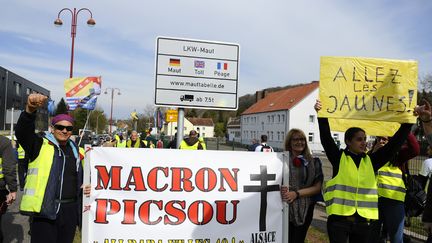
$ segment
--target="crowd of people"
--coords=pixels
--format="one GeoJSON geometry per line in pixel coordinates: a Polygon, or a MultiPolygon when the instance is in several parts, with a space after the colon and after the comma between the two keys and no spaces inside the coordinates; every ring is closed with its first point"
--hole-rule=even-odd
{"type": "MultiPolygon", "coordinates": [[[[367,152],[366,132],[360,127],[351,127],[345,133],[345,149],[340,149],[331,136],[328,118],[318,118],[320,139],[328,160],[332,166],[332,178],[324,184],[324,179],[321,160],[313,156],[309,148],[305,133],[299,129],[290,129],[285,139],[284,150],[289,152],[289,181],[286,186],[281,186],[281,200],[289,204],[289,243],[304,242],[313,217],[316,202],[324,200],[328,216],[327,223],[327,231],[330,242],[384,242],[388,238],[393,242],[404,242],[403,235],[404,221],[406,213],[404,204],[406,188],[404,176],[409,173],[408,161],[420,154],[420,148],[415,136],[411,132],[412,124],[402,124],[396,133],[390,137],[376,137],[372,148],[367,152]]],[[[11,141],[0,135],[0,220],[7,207],[16,201],[19,180],[19,189],[24,192],[20,204],[20,213],[30,216],[30,226],[31,242],[73,242],[76,230],[81,224],[82,195],[90,195],[90,185],[83,185],[83,160],[86,152],[71,139],[75,119],[66,114],[57,115],[51,121],[51,132],[35,133],[36,110],[44,106],[48,97],[38,94],[30,94],[28,99],[25,111],[20,114],[15,130],[17,140],[14,151],[11,141]]],[[[112,146],[130,148],[177,148],[171,142],[165,146],[151,136],[151,131],[147,131],[146,136],[141,139],[137,131],[131,131],[129,138],[120,133],[110,142],[112,146]]],[[[432,112],[429,102],[415,108],[415,114],[419,117],[429,144],[428,153],[432,158],[432,112]]],[[[206,150],[206,144],[196,131],[192,130],[179,146],[179,149],[198,150],[206,150]]],[[[432,187],[428,187],[427,201],[423,216],[424,225],[429,235],[428,242],[432,242],[432,187]]],[[[251,152],[275,152],[267,142],[267,136],[262,134],[260,142],[256,141],[248,148],[251,152]]],[[[423,186],[430,180],[432,172],[432,159],[426,159],[419,177],[423,186]]],[[[314,107],[317,112],[323,108],[321,102],[317,101],[314,107]]],[[[0,242],[3,242],[3,236],[0,229],[0,242]]]]}

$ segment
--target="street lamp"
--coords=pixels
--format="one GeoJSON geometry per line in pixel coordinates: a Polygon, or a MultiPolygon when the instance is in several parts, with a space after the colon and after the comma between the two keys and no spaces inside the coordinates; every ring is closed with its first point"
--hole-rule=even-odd
{"type": "Polygon", "coordinates": [[[57,26],[62,26],[63,22],[60,18],[60,14],[64,11],[66,10],[70,12],[72,16],[71,27],[71,35],[72,41],[71,52],[70,73],[70,78],[74,77],[73,76],[73,71],[74,51],[74,40],[76,35],[77,25],[78,14],[83,10],[84,10],[90,13],[90,17],[87,22],[88,26],[92,27],[96,24],[95,20],[92,17],[92,13],[89,9],[85,8],[82,8],[77,11],[75,7],[73,10],[72,10],[68,8],[64,8],[58,12],[58,18],[53,23],[57,26]]]}
{"type": "Polygon", "coordinates": [[[112,129],[112,121],[113,107],[114,93],[116,89],[119,92],[116,94],[121,95],[120,90],[119,88],[106,88],[104,92],[104,94],[105,94],[109,93],[106,91],[111,90],[111,104],[110,121],[110,125],[109,132],[111,135],[112,129]]]}

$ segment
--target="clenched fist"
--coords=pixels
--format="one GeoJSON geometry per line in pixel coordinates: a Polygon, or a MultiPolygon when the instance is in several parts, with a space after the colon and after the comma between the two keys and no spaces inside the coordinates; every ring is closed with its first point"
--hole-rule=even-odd
{"type": "Polygon", "coordinates": [[[40,94],[30,94],[28,97],[26,109],[26,112],[31,113],[32,113],[38,109],[39,108],[45,105],[48,99],[48,97],[44,95],[40,94]]]}

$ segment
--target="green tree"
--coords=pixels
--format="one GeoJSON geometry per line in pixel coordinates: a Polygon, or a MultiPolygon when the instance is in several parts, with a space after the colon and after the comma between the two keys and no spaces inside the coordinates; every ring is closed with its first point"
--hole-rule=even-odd
{"type": "Polygon", "coordinates": [[[87,115],[89,111],[85,109],[79,108],[78,108],[70,113],[73,113],[71,114],[74,118],[74,127],[73,134],[78,134],[79,130],[79,129],[83,129],[87,119],[87,115]]]}
{"type": "Polygon", "coordinates": [[[214,132],[216,137],[224,137],[225,135],[225,124],[222,122],[217,122],[215,125],[214,132]]]}
{"type": "Polygon", "coordinates": [[[56,108],[55,115],[61,114],[65,114],[68,113],[67,105],[66,104],[64,99],[62,97],[59,103],[58,103],[56,108]]]}

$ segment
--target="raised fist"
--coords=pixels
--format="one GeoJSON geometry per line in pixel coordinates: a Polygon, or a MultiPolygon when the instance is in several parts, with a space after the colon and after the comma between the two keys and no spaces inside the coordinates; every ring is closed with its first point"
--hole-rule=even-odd
{"type": "Polygon", "coordinates": [[[32,113],[38,109],[38,108],[42,107],[47,103],[48,97],[44,95],[40,94],[31,94],[28,96],[26,110],[28,113],[32,113]]]}

